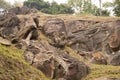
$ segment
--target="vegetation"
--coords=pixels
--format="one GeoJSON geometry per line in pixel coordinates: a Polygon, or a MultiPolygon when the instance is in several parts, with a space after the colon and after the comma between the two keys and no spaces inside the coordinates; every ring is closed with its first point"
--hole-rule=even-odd
{"type": "Polygon", "coordinates": [[[36,69],[32,67],[27,63],[25,61],[23,57],[23,51],[21,50],[19,50],[13,47],[8,47],[1,45],[0,46],[0,79],[3,80],[21,80],[22,77],[22,80],[31,80],[29,79],[34,80],[48,80],[41,72],[36,69]]]}
{"type": "Polygon", "coordinates": [[[24,6],[26,6],[30,8],[35,8],[45,13],[52,14],[70,14],[74,13],[73,9],[71,8],[73,7],[71,7],[66,4],[60,4],[60,5],[54,1],[52,3],[46,2],[42,0],[29,0],[24,2],[24,6]]]}
{"type": "Polygon", "coordinates": [[[115,6],[113,10],[115,15],[116,16],[120,16],[120,0],[115,0],[113,4],[115,5],[113,6],[115,6]]]}
{"type": "Polygon", "coordinates": [[[20,1],[15,0],[14,5],[13,3],[13,7],[21,7],[22,6],[22,2],[19,0],[20,1]]]}
{"type": "Polygon", "coordinates": [[[76,9],[78,13],[83,14],[87,14],[85,13],[90,14],[97,16],[101,16],[99,15],[104,16],[109,16],[109,12],[106,10],[108,9],[104,10],[101,8],[101,0],[99,0],[100,2],[100,7],[99,9],[96,5],[92,4],[92,1],[90,0],[68,0],[68,4],[72,7],[76,9]]]}
{"type": "Polygon", "coordinates": [[[106,65],[94,65],[96,64],[90,66],[91,70],[90,74],[83,80],[94,80],[94,79],[102,77],[112,78],[116,77],[114,78],[120,78],[120,66],[116,66],[106,65]]]}
{"type": "Polygon", "coordinates": [[[12,5],[4,0],[0,0],[0,8],[6,9],[10,9],[12,6],[12,5]]]}

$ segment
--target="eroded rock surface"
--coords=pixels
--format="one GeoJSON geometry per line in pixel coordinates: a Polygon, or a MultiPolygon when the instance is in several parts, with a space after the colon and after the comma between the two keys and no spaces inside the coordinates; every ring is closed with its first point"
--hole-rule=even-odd
{"type": "MultiPolygon", "coordinates": [[[[15,14],[7,13],[3,15],[0,16],[0,36],[4,38],[6,38],[2,40],[7,40],[6,39],[10,41],[10,43],[15,44],[16,47],[24,50],[24,54],[25,60],[29,62],[33,67],[35,67],[40,70],[47,76],[53,79],[64,80],[80,80],[88,74],[90,69],[89,68],[86,64],[79,60],[74,57],[71,56],[65,48],[66,46],[71,48],[78,54],[90,62],[94,64],[110,64],[115,66],[119,66],[120,64],[120,39],[119,20],[112,22],[104,22],[88,20],[76,20],[70,21],[66,23],[64,20],[56,18],[54,19],[50,19],[45,22],[43,26],[39,25],[39,22],[38,15],[31,16],[17,17],[16,14],[27,14],[30,12],[25,9],[27,12],[24,13],[24,9],[20,8],[15,8],[15,14]],[[38,37],[41,35],[44,35],[49,38],[52,42],[47,42],[47,40],[38,37]],[[17,11],[21,9],[21,12],[17,11]],[[41,29],[38,28],[40,27],[41,29]]],[[[3,44],[8,45],[8,44],[1,40],[0,43],[3,44]]]]}
{"type": "Polygon", "coordinates": [[[46,20],[46,24],[45,22],[43,28],[44,33],[52,39],[53,43],[53,45],[57,46],[57,47],[61,46],[65,46],[66,41],[65,41],[67,33],[66,35],[66,28],[63,20],[56,18],[58,19],[51,19],[47,21],[46,20]]]}
{"type": "Polygon", "coordinates": [[[89,73],[89,68],[82,62],[81,62],[74,58],[70,56],[66,53],[51,46],[46,42],[44,41],[31,41],[29,46],[28,46],[26,51],[25,52],[25,56],[26,60],[30,62],[31,64],[32,65],[43,72],[43,73],[49,77],[53,78],[54,79],[65,78],[63,79],[70,80],[80,80],[84,77],[89,73]]]}

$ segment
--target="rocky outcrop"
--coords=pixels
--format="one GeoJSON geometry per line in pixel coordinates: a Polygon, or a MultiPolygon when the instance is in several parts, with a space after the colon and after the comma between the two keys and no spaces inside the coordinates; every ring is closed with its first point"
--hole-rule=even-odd
{"type": "Polygon", "coordinates": [[[51,38],[53,42],[52,44],[57,47],[65,46],[66,41],[65,41],[67,33],[66,35],[66,28],[63,20],[59,19],[51,19],[45,22],[47,23],[44,23],[43,30],[46,35],[47,36],[51,38]]]}
{"type": "MultiPolygon", "coordinates": [[[[82,56],[91,55],[91,56],[95,54],[93,53],[95,52],[101,52],[103,57],[101,58],[99,58],[97,57],[98,55],[101,56],[97,53],[97,54],[96,58],[94,55],[93,57],[91,61],[92,63],[103,64],[111,64],[113,65],[111,62],[113,60],[114,65],[116,64],[117,65],[119,64],[119,60],[117,58],[118,62],[115,63],[113,59],[113,58],[111,59],[112,54],[117,52],[119,51],[119,26],[118,22],[120,21],[108,22],[103,23],[96,21],[79,20],[74,20],[76,21],[72,21],[68,23],[67,23],[66,27],[67,33],[67,45],[68,45],[74,50],[76,50],[74,51],[82,56]],[[113,27],[113,26],[117,26],[118,27],[113,27]]],[[[114,54],[114,55],[118,57],[117,54],[114,54]]],[[[89,59],[92,57],[88,57],[89,59]]],[[[116,59],[115,56],[114,58],[116,59]]]]}
{"type": "MultiPolygon", "coordinates": [[[[89,73],[89,67],[87,66],[82,62],[70,56],[66,51],[62,50],[60,46],[65,46],[65,42],[61,40],[66,40],[66,30],[65,25],[63,20],[59,19],[54,19],[48,20],[45,24],[43,28],[43,30],[46,36],[47,36],[54,42],[49,44],[47,41],[39,40],[38,38],[40,34],[38,34],[39,30],[39,19],[37,19],[37,17],[28,16],[20,18],[18,18],[14,13],[13,16],[9,16],[10,19],[13,19],[13,23],[9,18],[6,26],[5,19],[3,19],[3,23],[4,22],[0,28],[2,33],[3,31],[5,36],[6,35],[8,37],[1,36],[11,41],[11,43],[15,44],[16,47],[19,48],[23,49],[25,51],[24,54],[25,60],[29,62],[32,66],[40,70],[47,76],[53,79],[62,79],[60,78],[67,80],[80,80],[84,77],[89,73]],[[16,18],[18,21],[20,21],[15,23],[16,18]],[[5,34],[9,32],[9,34],[7,35],[5,34]],[[57,48],[55,47],[56,45],[57,47],[57,48]],[[15,36],[10,36],[13,35],[15,36]],[[61,49],[56,49],[59,48],[61,49]],[[15,16],[15,20],[14,18],[15,16]],[[5,31],[6,29],[6,33],[5,31]],[[2,29],[3,28],[5,29],[2,29]],[[8,29],[9,28],[11,29],[8,29]]],[[[4,18],[9,14],[8,13],[5,15],[1,17],[4,18]]]]}
{"type": "Polygon", "coordinates": [[[30,16],[24,16],[20,17],[20,15],[17,18],[16,14],[29,14],[29,10],[26,9],[27,12],[23,13],[25,8],[15,8],[15,11],[13,8],[13,11],[15,14],[7,13],[1,16],[0,17],[0,36],[3,37],[0,41],[0,44],[7,45],[15,44],[16,47],[24,50],[24,56],[25,60],[29,62],[32,66],[38,69],[44,73],[47,76],[53,79],[64,80],[80,80],[88,74],[90,70],[88,66],[86,64],[72,56],[71,57],[70,51],[66,50],[65,51],[65,47],[68,47],[73,49],[75,53],[79,54],[81,57],[94,64],[109,64],[113,65],[118,66],[120,65],[120,46],[119,25],[119,21],[109,22],[104,22],[88,20],[76,20],[65,22],[61,19],[57,18],[53,19],[50,19],[45,22],[43,26],[42,27],[39,23],[39,18],[37,14],[33,16],[29,15],[30,16]],[[52,41],[48,42],[46,40],[38,37],[41,35],[44,35],[50,39],[52,41]],[[10,44],[3,42],[2,40],[6,40],[6,39],[9,40],[10,44]],[[113,27],[113,26],[117,26],[118,27],[113,27]]]}
{"type": "Polygon", "coordinates": [[[65,27],[64,24],[64,22],[62,20],[54,19],[46,22],[43,28],[44,31],[46,35],[53,39],[54,43],[55,44],[60,46],[61,44],[59,43],[63,42],[66,44],[62,44],[62,46],[66,46],[67,45],[71,47],[75,52],[86,58],[86,56],[89,60],[92,57],[92,60],[89,61],[96,64],[112,64],[113,66],[112,62],[113,60],[114,65],[119,65],[119,58],[118,60],[117,58],[118,62],[114,62],[116,61],[112,59],[111,58],[112,55],[114,58],[114,56],[118,57],[116,53],[115,55],[114,53],[118,52],[119,50],[120,45],[119,34],[119,20],[112,22],[105,22],[103,23],[98,21],[84,20],[77,20],[66,23],[65,27]],[[63,38],[62,40],[61,35],[60,37],[61,32],[65,33],[63,38]],[[103,54],[95,53],[97,56],[93,56],[94,55],[94,52],[99,52],[103,54]],[[102,57],[99,56],[103,55],[102,56],[102,57]],[[112,27],[115,26],[117,27],[112,27]]]}
{"type": "Polygon", "coordinates": [[[11,13],[6,13],[8,14],[0,15],[0,35],[5,38],[13,37],[16,33],[19,28],[18,26],[19,26],[20,21],[16,15],[11,13]]]}
{"type": "Polygon", "coordinates": [[[20,42],[17,40],[24,39],[27,41],[29,41],[31,39],[37,39],[38,37],[37,28],[39,25],[39,20],[35,17],[30,17],[32,16],[28,17],[24,17],[20,19],[14,14],[10,13],[6,13],[5,15],[1,15],[0,18],[0,33],[1,37],[11,40],[12,42],[13,43],[20,42]]]}
{"type": "Polygon", "coordinates": [[[31,41],[29,46],[27,46],[27,48],[25,52],[25,56],[26,60],[30,62],[31,66],[32,65],[43,72],[43,73],[49,77],[53,78],[51,79],[56,79],[63,78],[67,80],[80,80],[84,77],[89,73],[89,69],[84,63],[77,60],[78,59],[73,58],[67,54],[63,51],[57,49],[49,45],[47,42],[43,41],[31,41]]]}

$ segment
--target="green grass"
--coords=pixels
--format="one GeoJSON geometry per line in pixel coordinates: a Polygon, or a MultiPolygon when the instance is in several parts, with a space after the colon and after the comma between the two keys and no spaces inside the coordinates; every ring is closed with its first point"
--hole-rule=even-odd
{"type": "Polygon", "coordinates": [[[102,77],[113,78],[113,77],[120,78],[120,66],[116,66],[106,65],[91,65],[90,68],[91,66],[91,71],[89,75],[84,79],[82,80],[94,80],[94,79],[102,77]]]}
{"type": "Polygon", "coordinates": [[[23,55],[23,51],[21,50],[19,50],[13,47],[8,47],[1,45],[0,46],[0,80],[50,80],[48,79],[38,70],[32,67],[24,60],[23,55]]]}
{"type": "Polygon", "coordinates": [[[38,35],[39,33],[39,38],[40,40],[44,40],[48,42],[51,42],[51,39],[46,36],[39,30],[38,35]]]}

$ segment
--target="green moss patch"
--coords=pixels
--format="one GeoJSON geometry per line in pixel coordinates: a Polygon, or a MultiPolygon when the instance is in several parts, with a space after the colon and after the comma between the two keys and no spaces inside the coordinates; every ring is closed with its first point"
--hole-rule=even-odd
{"type": "Polygon", "coordinates": [[[23,51],[21,50],[19,50],[13,47],[8,47],[1,45],[0,46],[0,80],[48,80],[40,71],[32,67],[27,63],[25,61],[23,57],[23,51]]]}
{"type": "Polygon", "coordinates": [[[91,70],[90,74],[83,80],[94,80],[94,79],[102,77],[112,78],[116,77],[114,78],[120,78],[120,66],[116,66],[106,65],[91,65],[90,68],[91,66],[91,70]]]}

